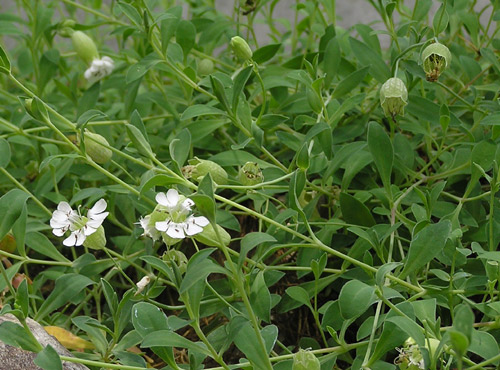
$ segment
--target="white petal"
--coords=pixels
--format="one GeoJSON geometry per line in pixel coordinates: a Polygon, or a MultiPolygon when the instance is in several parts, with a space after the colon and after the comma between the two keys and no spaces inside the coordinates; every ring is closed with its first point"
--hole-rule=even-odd
{"type": "Polygon", "coordinates": [[[179,200],[179,195],[176,189],[169,189],[166,195],[166,197],[170,207],[174,207],[178,204],[179,200]]]}
{"type": "Polygon", "coordinates": [[[64,214],[68,214],[72,212],[72,209],[70,205],[66,202],[63,201],[58,204],[57,210],[66,213],[64,214]]]}
{"type": "Polygon", "coordinates": [[[166,206],[168,205],[168,201],[166,196],[165,193],[161,192],[156,195],[155,199],[159,205],[166,206]]]}
{"type": "Polygon", "coordinates": [[[68,246],[74,246],[76,242],[77,238],[75,232],[72,232],[68,238],[67,238],[63,241],[63,245],[68,246]]]}
{"type": "Polygon", "coordinates": [[[75,246],[81,246],[84,242],[86,238],[86,236],[84,233],[83,229],[81,229],[75,232],[76,238],[75,246]]]}
{"type": "Polygon", "coordinates": [[[51,219],[50,222],[50,226],[53,228],[66,228],[70,226],[70,225],[69,221],[59,221],[51,219]]]}
{"type": "Polygon", "coordinates": [[[84,75],[85,79],[90,80],[92,78],[93,70],[92,72],[91,68],[87,69],[84,73],[84,75]]]}
{"type": "Polygon", "coordinates": [[[193,217],[194,221],[195,224],[199,226],[204,227],[208,225],[209,224],[209,220],[205,217],[203,216],[199,216],[201,217],[193,217]]]}
{"type": "Polygon", "coordinates": [[[155,224],[155,228],[159,231],[167,231],[171,222],[169,219],[168,221],[156,222],[155,224]]]}
{"type": "Polygon", "coordinates": [[[108,63],[112,65],[114,65],[114,63],[113,59],[109,58],[111,57],[105,56],[104,56],[101,60],[108,63]]]}
{"type": "Polygon", "coordinates": [[[102,222],[103,222],[104,218],[102,219],[92,219],[87,222],[85,226],[88,226],[93,228],[96,229],[100,226],[101,226],[102,222]]]}
{"type": "Polygon", "coordinates": [[[193,222],[189,222],[189,223],[186,222],[184,229],[184,230],[188,236],[191,236],[199,233],[203,231],[203,228],[197,225],[193,222]]]}
{"type": "Polygon", "coordinates": [[[167,235],[173,238],[181,239],[185,237],[184,230],[185,225],[171,222],[171,223],[166,231],[167,235]]]}
{"type": "Polygon", "coordinates": [[[87,214],[89,218],[92,218],[92,216],[102,212],[106,210],[107,205],[106,201],[103,199],[101,199],[97,202],[96,202],[94,206],[89,210],[87,214]]]}
{"type": "Polygon", "coordinates": [[[57,221],[60,222],[68,221],[69,215],[66,213],[62,211],[57,210],[53,212],[51,220],[57,221]]]}
{"type": "Polygon", "coordinates": [[[54,228],[53,230],[53,234],[60,237],[63,236],[66,230],[62,228],[54,228]]]}
{"type": "Polygon", "coordinates": [[[194,204],[194,203],[190,198],[186,198],[183,202],[182,204],[182,208],[187,211],[191,211],[191,209],[194,204]]]}
{"type": "Polygon", "coordinates": [[[109,212],[104,212],[102,213],[93,215],[92,217],[89,217],[90,221],[98,221],[100,225],[109,214],[109,212]]]}

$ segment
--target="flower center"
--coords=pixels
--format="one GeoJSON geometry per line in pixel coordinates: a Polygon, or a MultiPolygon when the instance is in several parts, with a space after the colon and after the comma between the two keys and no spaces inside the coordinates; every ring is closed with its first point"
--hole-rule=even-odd
{"type": "Polygon", "coordinates": [[[82,228],[87,224],[88,220],[88,218],[84,216],[76,215],[72,216],[70,216],[70,220],[71,224],[70,229],[72,231],[80,230],[82,228]]]}

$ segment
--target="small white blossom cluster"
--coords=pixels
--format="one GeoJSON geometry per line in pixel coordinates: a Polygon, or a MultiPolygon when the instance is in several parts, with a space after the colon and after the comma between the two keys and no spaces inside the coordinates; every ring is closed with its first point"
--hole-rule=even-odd
{"type": "Polygon", "coordinates": [[[108,216],[109,212],[104,212],[107,206],[105,199],[101,199],[87,212],[87,216],[82,216],[79,211],[74,211],[67,202],[60,202],[56,210],[54,211],[50,220],[50,225],[53,229],[53,233],[57,236],[61,237],[68,231],[70,231],[70,235],[62,242],[66,246],[79,246],[83,244],[88,236],[94,234],[101,225],[106,217],[108,216]]]}
{"type": "Polygon", "coordinates": [[[92,62],[90,67],[85,71],[84,76],[91,84],[111,74],[114,68],[114,61],[109,57],[105,56],[100,59],[94,59],[92,62]]]}
{"type": "Polygon", "coordinates": [[[402,348],[396,348],[399,354],[395,361],[396,364],[405,364],[406,368],[417,369],[425,369],[425,364],[424,359],[418,345],[414,342],[413,338],[410,338],[405,341],[405,346],[402,348]]]}
{"type": "Polygon", "coordinates": [[[156,200],[158,204],[154,212],[140,219],[139,222],[144,231],[143,235],[150,237],[156,241],[164,233],[169,237],[173,239],[182,239],[186,237],[195,235],[202,232],[204,227],[209,224],[208,218],[202,216],[196,217],[191,214],[194,203],[191,199],[180,196],[176,189],[169,189],[166,194],[162,192],[156,195],[156,200]]]}

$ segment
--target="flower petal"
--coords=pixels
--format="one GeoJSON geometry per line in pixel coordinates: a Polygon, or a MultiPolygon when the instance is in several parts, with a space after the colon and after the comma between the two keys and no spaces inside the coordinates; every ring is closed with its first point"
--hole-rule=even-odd
{"type": "Polygon", "coordinates": [[[170,207],[176,207],[179,201],[179,195],[176,189],[169,189],[167,192],[166,197],[170,207]]]}
{"type": "Polygon", "coordinates": [[[72,212],[72,209],[70,205],[66,202],[63,201],[58,204],[57,210],[66,213],[64,214],[68,214],[72,212]]]}
{"type": "Polygon", "coordinates": [[[167,221],[156,222],[155,224],[155,228],[159,231],[163,231],[164,233],[168,229],[171,222],[171,220],[167,220],[167,221]]]}
{"type": "Polygon", "coordinates": [[[68,246],[74,246],[77,240],[76,233],[74,232],[72,232],[68,238],[67,238],[63,241],[63,245],[68,246]]]}
{"type": "Polygon", "coordinates": [[[208,225],[209,224],[209,220],[207,218],[203,216],[196,217],[190,216],[194,219],[194,223],[199,226],[204,227],[208,225]]]}
{"type": "Polygon", "coordinates": [[[89,218],[93,218],[93,216],[105,211],[106,207],[107,207],[107,203],[104,199],[100,199],[100,200],[96,202],[94,206],[88,211],[87,215],[89,218]]]}
{"type": "Polygon", "coordinates": [[[76,237],[75,247],[76,246],[81,246],[84,242],[86,238],[86,236],[84,233],[83,229],[81,229],[79,230],[74,232],[76,237]]]}
{"type": "Polygon", "coordinates": [[[166,231],[167,235],[171,237],[172,238],[180,239],[185,238],[184,229],[185,226],[183,222],[182,224],[172,222],[171,223],[166,231]]]}
{"type": "Polygon", "coordinates": [[[61,228],[54,228],[53,230],[53,234],[60,237],[64,235],[64,234],[67,229],[61,228]]]}
{"type": "Polygon", "coordinates": [[[163,206],[167,206],[168,205],[168,201],[166,196],[165,193],[161,192],[156,195],[155,199],[157,203],[163,206]]]}
{"type": "Polygon", "coordinates": [[[187,235],[190,236],[197,234],[203,231],[203,228],[197,225],[193,222],[186,222],[185,225],[184,230],[187,235]]]}

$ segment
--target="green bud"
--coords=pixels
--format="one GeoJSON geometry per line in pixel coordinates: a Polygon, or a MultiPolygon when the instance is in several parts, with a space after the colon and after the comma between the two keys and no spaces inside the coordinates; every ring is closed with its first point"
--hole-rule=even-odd
{"type": "Polygon", "coordinates": [[[211,173],[210,174],[213,180],[216,184],[221,185],[226,184],[228,180],[228,176],[226,171],[222,167],[216,163],[212,161],[200,159],[196,157],[188,161],[189,165],[182,168],[182,172],[186,178],[191,178],[198,182],[200,182],[207,173],[211,173]]]}
{"type": "Polygon", "coordinates": [[[205,58],[198,63],[198,68],[197,68],[199,76],[204,76],[213,73],[214,69],[214,64],[212,61],[212,60],[205,58]]]}
{"type": "Polygon", "coordinates": [[[188,260],[184,253],[178,250],[174,249],[169,249],[163,254],[162,258],[169,266],[171,263],[175,263],[181,273],[181,274],[185,273],[187,266],[188,260]]]}
{"type": "Polygon", "coordinates": [[[9,232],[0,242],[0,250],[10,253],[14,253],[17,247],[16,239],[15,238],[12,233],[9,232]]]}
{"type": "Polygon", "coordinates": [[[424,49],[422,53],[421,58],[423,65],[424,70],[426,74],[426,79],[433,82],[437,80],[446,67],[450,65],[452,56],[449,50],[445,45],[439,43],[435,43],[428,46],[424,49]]]}
{"type": "MultiPolygon", "coordinates": [[[[199,242],[207,246],[219,247],[220,243],[216,233],[212,225],[213,224],[209,224],[204,227],[202,232],[194,235],[193,237],[199,242]]],[[[221,226],[217,225],[216,226],[224,246],[228,246],[231,240],[231,235],[224,230],[221,226]]]]}
{"type": "Polygon", "coordinates": [[[105,146],[109,146],[108,141],[102,136],[98,134],[90,132],[86,130],[84,136],[85,134],[85,149],[88,156],[97,163],[102,164],[106,163],[111,159],[112,155],[112,151],[105,146]]]}
{"type": "Polygon", "coordinates": [[[58,27],[58,34],[63,37],[71,37],[75,31],[74,30],[73,28],[75,27],[76,23],[75,21],[71,19],[67,19],[60,23],[58,27]]]}
{"type": "Polygon", "coordinates": [[[71,36],[73,46],[77,54],[86,64],[90,65],[94,59],[99,59],[99,54],[97,48],[93,40],[88,36],[84,33],[80,31],[75,31],[71,36]]]}
{"type": "Polygon", "coordinates": [[[312,353],[306,350],[300,349],[299,348],[299,352],[295,353],[293,357],[293,363],[292,370],[320,370],[321,366],[319,361],[317,357],[312,353]]]}
{"type": "Polygon", "coordinates": [[[236,57],[242,61],[246,61],[252,58],[253,54],[251,49],[248,44],[244,39],[239,36],[236,36],[231,39],[230,45],[236,57]]]}
{"type": "Polygon", "coordinates": [[[406,87],[404,83],[401,79],[395,77],[393,78],[389,78],[382,86],[380,90],[380,102],[386,116],[394,119],[396,115],[404,115],[404,108],[407,104],[408,98],[408,93],[406,87]]]}
{"type": "Polygon", "coordinates": [[[244,166],[241,167],[238,173],[238,179],[241,184],[247,186],[255,185],[263,182],[264,178],[261,170],[258,164],[254,162],[246,162],[244,166]]]}
{"type": "Polygon", "coordinates": [[[33,117],[32,108],[33,99],[31,98],[24,100],[24,106],[28,114],[29,114],[33,117]]]}
{"type": "Polygon", "coordinates": [[[86,237],[86,238],[83,244],[85,246],[92,249],[102,249],[106,244],[106,238],[104,229],[102,225],[94,232],[94,233],[86,237]]]}

